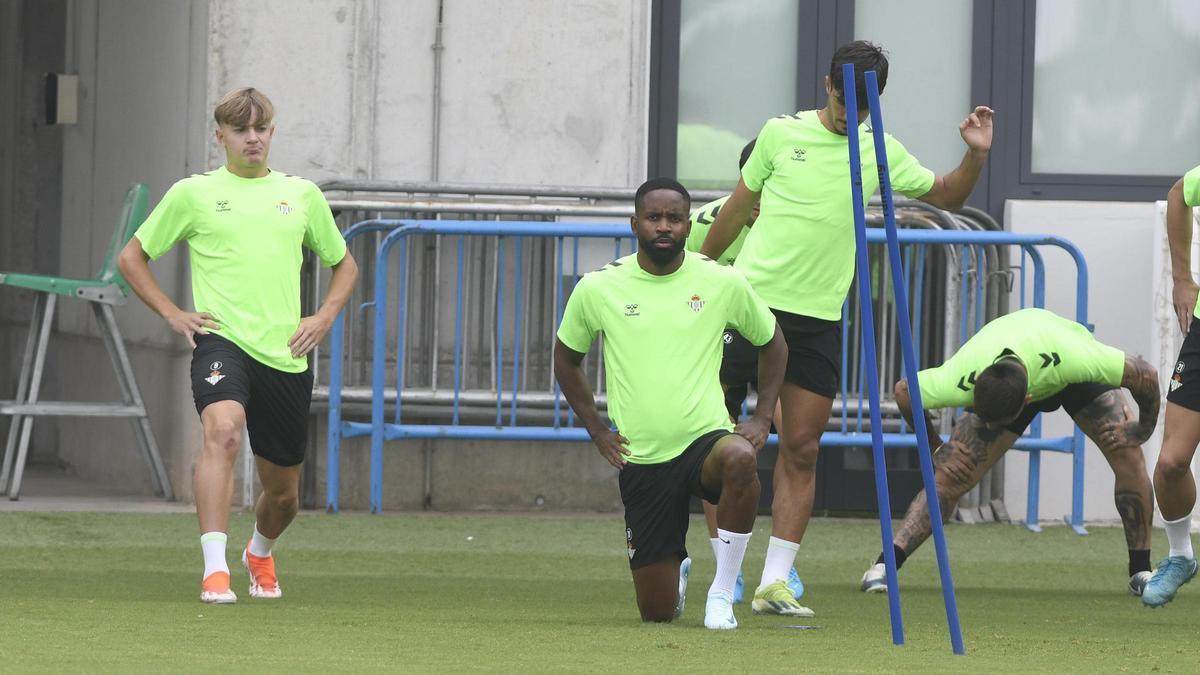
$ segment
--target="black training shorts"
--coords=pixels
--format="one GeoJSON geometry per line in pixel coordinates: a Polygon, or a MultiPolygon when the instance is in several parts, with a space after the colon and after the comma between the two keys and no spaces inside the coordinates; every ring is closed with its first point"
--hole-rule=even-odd
{"type": "Polygon", "coordinates": [[[1190,329],[1184,340],[1168,385],[1167,401],[1194,411],[1200,411],[1200,319],[1193,318],[1190,329]]]}
{"type": "Polygon", "coordinates": [[[772,309],[788,347],[788,360],[785,375],[785,381],[822,396],[832,399],[836,397],[839,386],[842,339],[841,321],[829,321],[772,309]]]}
{"type": "Polygon", "coordinates": [[[1057,393],[1048,398],[1032,402],[1026,405],[1016,419],[1005,427],[1018,435],[1022,434],[1039,412],[1051,412],[1063,407],[1069,415],[1073,416],[1105,393],[1117,388],[1110,385],[1099,383],[1079,383],[1068,385],[1057,393]]]}
{"type": "Polygon", "coordinates": [[[704,462],[718,440],[732,433],[724,430],[716,430],[705,434],[693,441],[682,453],[668,462],[653,464],[626,464],[619,474],[619,484],[622,501],[625,507],[626,537],[631,569],[637,569],[674,556],[680,561],[687,557],[686,538],[689,522],[691,497],[696,496],[715,504],[720,499],[720,489],[714,493],[705,490],[701,482],[701,473],[704,462]]]}
{"type": "Polygon", "coordinates": [[[721,383],[725,391],[725,405],[732,419],[736,420],[740,418],[744,401],[748,394],[749,386],[757,387],[758,348],[751,343],[735,330],[728,328],[723,333],[723,355],[719,377],[721,383]]]}
{"type": "Polygon", "coordinates": [[[305,457],[309,411],[313,384],[311,368],[299,373],[289,373],[272,368],[257,361],[232,342],[215,334],[197,335],[191,366],[192,389],[197,412],[201,414],[206,406],[219,401],[232,400],[241,403],[245,409],[246,425],[252,451],[256,455],[279,466],[293,466],[301,463],[305,457]]]}

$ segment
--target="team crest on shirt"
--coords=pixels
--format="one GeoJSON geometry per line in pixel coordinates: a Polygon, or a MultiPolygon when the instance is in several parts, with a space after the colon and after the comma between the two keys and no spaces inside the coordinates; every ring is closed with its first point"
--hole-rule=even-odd
{"type": "Polygon", "coordinates": [[[214,361],[210,366],[210,376],[203,379],[211,385],[216,385],[219,381],[225,377],[225,376],[221,374],[220,370],[223,365],[222,361],[214,361]]]}
{"type": "Polygon", "coordinates": [[[695,312],[700,312],[705,303],[698,294],[693,294],[693,295],[688,303],[689,307],[695,312]]]}
{"type": "Polygon", "coordinates": [[[280,213],[285,216],[291,213],[293,209],[286,200],[282,200],[277,204],[277,208],[280,213]]]}

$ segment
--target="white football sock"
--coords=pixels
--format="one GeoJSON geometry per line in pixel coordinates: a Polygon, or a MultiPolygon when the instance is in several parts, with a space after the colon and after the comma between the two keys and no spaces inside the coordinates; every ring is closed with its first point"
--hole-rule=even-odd
{"type": "Polygon", "coordinates": [[[719,552],[720,540],[717,538],[711,538],[710,541],[714,557],[714,560],[719,559],[719,552]]]}
{"type": "Polygon", "coordinates": [[[780,580],[787,580],[799,548],[799,544],[772,536],[769,541],[767,553],[759,588],[763,587],[780,580]]]}
{"type": "Polygon", "coordinates": [[[1169,556],[1174,557],[1179,556],[1191,559],[1194,555],[1190,536],[1191,524],[1191,513],[1177,520],[1164,522],[1169,546],[1169,556]]]}
{"type": "Polygon", "coordinates": [[[269,557],[274,543],[276,539],[270,539],[261,534],[255,525],[251,539],[248,548],[248,552],[252,555],[259,557],[269,557]]]}
{"type": "Polygon", "coordinates": [[[713,591],[722,591],[732,599],[736,582],[751,533],[738,533],[717,529],[718,536],[714,544],[716,556],[716,573],[712,584],[709,590],[710,595],[713,591]]]}
{"type": "Polygon", "coordinates": [[[200,540],[205,565],[204,578],[206,578],[215,572],[224,572],[228,574],[229,570],[225,557],[227,538],[226,532],[209,532],[201,535],[200,540]]]}

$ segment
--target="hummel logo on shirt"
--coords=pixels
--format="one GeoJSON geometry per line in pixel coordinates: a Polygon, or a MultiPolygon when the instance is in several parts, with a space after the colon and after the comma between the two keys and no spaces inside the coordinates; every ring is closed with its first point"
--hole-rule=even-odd
{"type": "Polygon", "coordinates": [[[799,148],[793,148],[793,152],[792,159],[795,161],[805,161],[806,157],[806,150],[799,148]]]}
{"type": "Polygon", "coordinates": [[[226,212],[231,211],[230,204],[229,200],[220,200],[216,202],[216,212],[226,212]]]}
{"type": "Polygon", "coordinates": [[[636,316],[640,315],[638,309],[638,305],[635,303],[625,304],[625,316],[636,316]]]}

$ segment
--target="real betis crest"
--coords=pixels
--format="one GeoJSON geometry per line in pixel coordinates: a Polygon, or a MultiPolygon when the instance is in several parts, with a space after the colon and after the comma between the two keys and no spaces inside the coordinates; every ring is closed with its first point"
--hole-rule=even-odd
{"type": "Polygon", "coordinates": [[[693,295],[688,303],[689,307],[694,311],[698,313],[701,310],[705,303],[698,294],[693,294],[693,295]]]}

